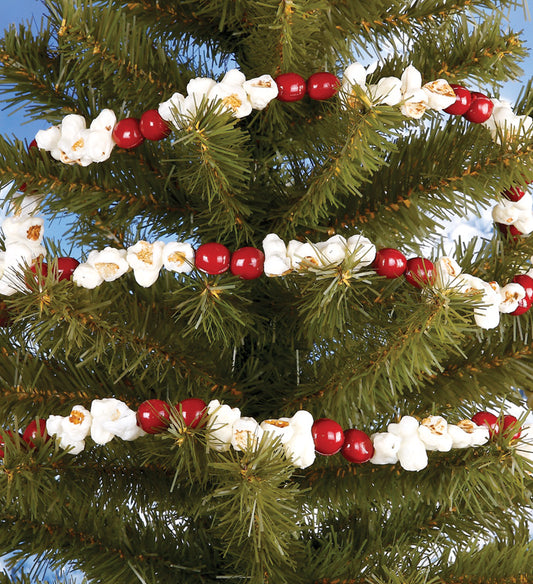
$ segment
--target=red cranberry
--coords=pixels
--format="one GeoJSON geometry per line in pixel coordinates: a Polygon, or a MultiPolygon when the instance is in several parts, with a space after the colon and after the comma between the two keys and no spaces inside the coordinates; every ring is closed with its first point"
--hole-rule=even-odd
{"type": "Polygon", "coordinates": [[[207,404],[202,399],[196,398],[188,398],[179,402],[178,407],[186,426],[193,428],[197,427],[204,419],[206,414],[207,404]]]}
{"type": "Polygon", "coordinates": [[[480,426],[484,426],[488,427],[490,436],[495,436],[499,431],[498,419],[496,415],[486,411],[481,411],[472,416],[472,420],[476,425],[480,426]]]}
{"type": "Polygon", "coordinates": [[[517,283],[523,287],[525,291],[525,297],[519,301],[517,309],[510,314],[517,316],[523,314],[528,311],[533,304],[533,279],[529,276],[525,274],[513,276],[512,282],[517,283]]]}
{"type": "Polygon", "coordinates": [[[144,140],[143,136],[140,129],[140,124],[138,118],[126,118],[117,122],[113,130],[112,135],[115,142],[120,148],[129,149],[139,146],[144,140]]]}
{"type": "Polygon", "coordinates": [[[510,201],[516,202],[520,200],[525,194],[524,190],[517,186],[504,190],[501,194],[510,201]]]}
{"type": "Polygon", "coordinates": [[[516,441],[521,435],[521,428],[517,427],[518,420],[515,416],[509,415],[505,415],[503,418],[503,424],[502,433],[506,438],[511,433],[510,429],[514,429],[515,432],[511,439],[516,441]]]}
{"type": "Polygon", "coordinates": [[[357,429],[349,429],[344,432],[345,440],[341,450],[342,456],[350,462],[361,464],[371,459],[374,453],[374,448],[372,442],[366,433],[357,429]]]}
{"type": "Polygon", "coordinates": [[[443,110],[452,115],[462,115],[466,113],[469,108],[471,104],[472,99],[470,91],[462,86],[454,84],[450,84],[456,95],[456,101],[448,107],[443,110]]]}
{"type": "Polygon", "coordinates": [[[219,243],[213,242],[212,243],[202,244],[197,250],[195,256],[195,264],[198,269],[212,275],[216,275],[221,274],[228,270],[230,263],[230,253],[227,247],[219,243]]]}
{"type": "Polygon", "coordinates": [[[377,251],[373,264],[373,266],[377,274],[390,279],[399,277],[405,272],[407,264],[406,256],[398,250],[393,248],[384,248],[377,251]]]}
{"type": "Polygon", "coordinates": [[[49,436],[46,429],[46,419],[39,419],[38,421],[34,420],[30,422],[23,434],[22,438],[29,447],[33,449],[42,442],[46,442],[50,440],[49,436]]]}
{"type": "Polygon", "coordinates": [[[329,99],[337,93],[340,85],[339,79],[331,73],[327,72],[317,72],[310,76],[307,82],[307,92],[310,98],[316,100],[322,100],[329,99]]]}
{"type": "Polygon", "coordinates": [[[433,263],[429,260],[420,257],[416,257],[407,260],[405,275],[406,280],[415,287],[420,288],[424,286],[434,284],[436,276],[433,263]]]}
{"type": "Polygon", "coordinates": [[[163,139],[169,135],[171,131],[169,124],[162,118],[156,109],[146,111],[141,117],[139,124],[140,131],[143,137],[149,140],[155,141],[163,139]]]}
{"type": "Polygon", "coordinates": [[[472,100],[469,108],[463,115],[464,118],[473,123],[482,123],[488,120],[490,117],[494,108],[494,104],[490,98],[479,92],[471,92],[472,100]]]}
{"type": "Polygon", "coordinates": [[[342,448],[345,438],[342,428],[336,421],[326,418],[322,418],[314,421],[312,428],[312,434],[315,446],[315,450],[320,454],[328,456],[335,454],[342,448]]]}
{"type": "Polygon", "coordinates": [[[301,100],[304,96],[306,92],[306,83],[303,77],[295,73],[285,73],[278,76],[275,80],[278,87],[278,94],[277,99],[284,102],[291,102],[301,100]]]}
{"type": "Polygon", "coordinates": [[[235,251],[231,256],[230,269],[232,274],[238,276],[242,279],[248,280],[258,278],[263,273],[264,255],[262,251],[253,247],[244,247],[235,251]]]}
{"type": "Polygon", "coordinates": [[[140,404],[136,415],[138,424],[147,434],[155,434],[163,432],[168,427],[170,419],[170,405],[165,401],[158,399],[149,399],[140,404]]]}

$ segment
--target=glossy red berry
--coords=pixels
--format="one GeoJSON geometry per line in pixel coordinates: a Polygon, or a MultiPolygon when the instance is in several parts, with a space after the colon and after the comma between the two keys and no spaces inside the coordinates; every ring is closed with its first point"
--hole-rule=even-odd
{"type": "Polygon", "coordinates": [[[315,446],[315,450],[320,454],[328,456],[335,454],[342,448],[345,439],[342,427],[336,422],[328,418],[322,418],[314,421],[312,428],[312,434],[315,446]]]}
{"type": "Polygon", "coordinates": [[[398,250],[393,248],[384,248],[377,251],[376,256],[373,263],[373,267],[378,275],[383,276],[390,279],[399,277],[405,272],[407,264],[407,260],[404,254],[398,250]]]}
{"type": "Polygon", "coordinates": [[[454,115],[462,115],[466,113],[469,108],[471,104],[472,99],[470,91],[464,87],[459,85],[454,84],[450,84],[456,96],[456,102],[444,109],[445,112],[454,115]]]}
{"type": "Polygon", "coordinates": [[[514,429],[515,432],[511,439],[516,441],[521,435],[521,428],[517,427],[518,420],[515,416],[511,415],[506,415],[503,417],[502,432],[506,438],[511,433],[510,429],[514,429]]]}
{"type": "Polygon", "coordinates": [[[504,237],[510,238],[516,241],[519,237],[523,235],[514,225],[509,225],[500,223],[496,223],[497,227],[504,237]]]}
{"type": "Polygon", "coordinates": [[[69,257],[58,257],[56,263],[54,267],[54,272],[55,276],[58,281],[65,280],[70,280],[75,270],[79,264],[79,261],[73,258],[69,257]]]}
{"type": "Polygon", "coordinates": [[[179,402],[178,407],[186,426],[193,428],[197,427],[205,418],[207,405],[202,399],[196,398],[188,398],[179,402]]]}
{"type": "Polygon", "coordinates": [[[166,402],[162,400],[153,398],[142,402],[139,407],[136,414],[138,426],[148,434],[155,434],[163,432],[168,427],[170,419],[170,414],[171,406],[166,402]]]}
{"type": "Polygon", "coordinates": [[[420,288],[424,286],[434,284],[436,276],[433,263],[429,260],[420,257],[416,257],[407,260],[405,275],[406,280],[415,287],[420,288]]]}
{"type": "Polygon", "coordinates": [[[46,427],[46,419],[40,419],[31,421],[24,432],[22,438],[27,445],[31,448],[36,448],[36,444],[37,445],[42,442],[47,442],[50,438],[47,432],[46,427]]]}
{"type": "Polygon", "coordinates": [[[195,256],[195,264],[198,269],[212,275],[221,274],[228,270],[230,263],[230,253],[227,247],[219,243],[213,242],[212,243],[202,244],[197,250],[195,256]]]}
{"type": "Polygon", "coordinates": [[[494,108],[494,104],[490,98],[479,92],[471,92],[472,100],[468,110],[463,115],[464,118],[473,123],[482,123],[488,120],[490,117],[494,108]]]}
{"type": "Polygon", "coordinates": [[[277,99],[284,102],[292,102],[300,100],[303,98],[306,92],[306,82],[304,78],[295,73],[285,73],[276,77],[275,81],[278,87],[278,94],[277,99]]]}
{"type": "Polygon", "coordinates": [[[511,314],[517,316],[523,314],[529,310],[533,304],[533,278],[525,274],[513,276],[512,282],[517,283],[523,287],[525,291],[525,297],[518,302],[518,307],[511,314]]]}
{"type": "Polygon", "coordinates": [[[480,426],[484,426],[488,427],[490,436],[495,436],[499,431],[499,427],[498,420],[497,416],[489,412],[485,411],[481,411],[472,416],[472,420],[476,425],[480,426]]]}
{"type": "Polygon", "coordinates": [[[7,308],[7,306],[5,302],[4,301],[0,301],[0,327],[4,327],[8,326],[11,322],[11,317],[7,308]]]}
{"type": "Polygon", "coordinates": [[[231,255],[230,270],[232,274],[238,276],[242,279],[248,280],[258,278],[263,273],[264,255],[262,251],[253,247],[244,247],[237,250],[231,255]]]}
{"type": "Polygon", "coordinates": [[[365,432],[357,429],[349,429],[344,432],[345,438],[344,443],[341,449],[341,453],[344,458],[350,462],[357,463],[364,463],[371,459],[374,453],[374,448],[371,440],[365,432]]]}
{"type": "Polygon", "coordinates": [[[113,130],[112,135],[115,142],[120,148],[129,149],[139,146],[144,140],[143,136],[140,129],[140,124],[138,118],[126,118],[117,122],[113,130]]]}
{"type": "Polygon", "coordinates": [[[163,139],[169,135],[171,131],[169,124],[162,118],[157,109],[152,109],[143,113],[140,119],[139,125],[140,131],[143,137],[149,140],[155,141],[163,139]]]}
{"type": "Polygon", "coordinates": [[[311,75],[307,81],[307,93],[311,99],[318,100],[324,100],[333,97],[337,92],[340,86],[340,81],[336,76],[328,72],[318,72],[311,75]]]}
{"type": "Polygon", "coordinates": [[[525,191],[519,187],[515,186],[505,190],[501,192],[502,196],[503,196],[507,199],[512,201],[515,202],[519,201],[525,194],[525,191]]]}
{"type": "Polygon", "coordinates": [[[26,284],[29,289],[33,291],[38,291],[42,289],[44,285],[46,278],[48,274],[48,266],[46,262],[38,261],[30,267],[31,274],[28,274],[26,278],[26,284]]]}

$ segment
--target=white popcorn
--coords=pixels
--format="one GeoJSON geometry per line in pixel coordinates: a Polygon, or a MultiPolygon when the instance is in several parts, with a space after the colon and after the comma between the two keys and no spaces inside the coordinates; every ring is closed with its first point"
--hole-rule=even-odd
{"type": "Polygon", "coordinates": [[[354,86],[360,86],[366,93],[366,84],[367,70],[359,63],[353,63],[345,69],[341,83],[341,86],[338,94],[342,104],[347,107],[353,107],[354,103],[354,86]]]}
{"type": "Polygon", "coordinates": [[[79,286],[88,289],[93,289],[102,284],[104,280],[96,268],[86,263],[80,263],[73,272],[72,281],[79,286]]]}
{"type": "Polygon", "coordinates": [[[398,460],[398,453],[401,442],[400,438],[394,434],[386,432],[372,434],[370,437],[374,447],[374,453],[370,461],[373,464],[381,465],[388,464],[395,464],[398,460]]]}
{"type": "Polygon", "coordinates": [[[33,248],[23,243],[11,243],[6,248],[5,252],[0,252],[0,295],[12,295],[17,292],[26,290],[26,286],[21,273],[31,265],[37,254],[41,255],[41,246],[33,248]]]}
{"type": "Polygon", "coordinates": [[[500,317],[500,304],[501,298],[498,284],[495,282],[485,283],[487,282],[482,282],[483,287],[482,292],[482,300],[483,305],[479,306],[474,309],[474,318],[477,325],[484,329],[492,329],[499,325],[500,317]]]}
{"type": "Polygon", "coordinates": [[[105,108],[91,124],[90,128],[86,128],[86,122],[82,115],[70,114],[65,116],[60,125],[38,132],[36,136],[37,146],[50,152],[53,158],[69,165],[76,164],[87,166],[93,162],[102,162],[108,159],[115,144],[112,137],[112,132],[116,121],[116,117],[113,111],[105,108]]]}
{"type": "Polygon", "coordinates": [[[46,427],[47,433],[51,436],[56,436],[59,440],[59,446],[64,449],[70,448],[69,453],[73,455],[79,454],[85,448],[85,439],[90,432],[92,421],[92,417],[89,411],[79,404],[72,408],[70,415],[65,417],[55,415],[49,416],[46,422],[46,427]]]}
{"type": "Polygon", "coordinates": [[[254,78],[244,82],[243,87],[247,95],[249,101],[253,109],[259,110],[263,110],[271,101],[277,97],[278,93],[278,87],[274,79],[269,75],[261,75],[260,77],[254,78]]]}
{"type": "Polygon", "coordinates": [[[516,446],[516,454],[520,455],[528,460],[533,464],[533,424],[524,424],[521,429],[521,434],[518,442],[516,446]]]}
{"type": "Polygon", "coordinates": [[[533,202],[533,198],[531,194],[527,190],[518,201],[510,201],[515,208],[522,211],[527,211],[531,214],[533,202]]]}
{"type": "Polygon", "coordinates": [[[181,113],[184,109],[185,96],[180,93],[176,92],[166,101],[159,104],[158,108],[158,112],[162,119],[175,125],[179,129],[183,126],[180,121],[181,113]]]}
{"type": "Polygon", "coordinates": [[[448,452],[452,447],[453,441],[452,437],[447,433],[448,425],[445,419],[441,416],[430,416],[422,420],[422,421],[418,429],[418,433],[427,450],[443,452],[448,452]]]}
{"type": "Polygon", "coordinates": [[[86,264],[95,268],[104,281],[109,282],[116,280],[130,270],[130,266],[126,258],[126,250],[107,247],[100,251],[93,250],[89,254],[86,264]]]}
{"type": "Polygon", "coordinates": [[[164,242],[158,241],[152,244],[142,240],[127,249],[127,260],[130,266],[134,271],[135,278],[138,284],[144,287],[148,287],[155,283],[159,275],[160,270],[163,264],[163,251],[165,246],[164,242]]]}
{"type": "Polygon", "coordinates": [[[284,444],[285,455],[290,459],[293,465],[299,468],[306,468],[312,464],[316,458],[315,447],[312,432],[313,418],[311,414],[304,410],[300,410],[289,419],[290,425],[293,431],[292,435],[284,444]]]}
{"type": "Polygon", "coordinates": [[[519,283],[510,283],[500,289],[500,296],[501,300],[499,306],[499,311],[503,313],[513,313],[518,307],[519,303],[525,296],[525,289],[519,283]]]}
{"type": "Polygon", "coordinates": [[[240,410],[237,408],[232,408],[227,405],[221,405],[218,400],[213,400],[208,403],[207,410],[208,419],[207,426],[207,443],[210,448],[221,452],[228,451],[231,447],[233,435],[233,426],[240,418],[240,410]]]}
{"type": "Polygon", "coordinates": [[[275,234],[271,233],[266,236],[263,241],[263,248],[265,257],[263,270],[266,276],[270,277],[281,276],[291,271],[292,270],[291,261],[287,253],[287,248],[284,242],[275,234]]]}
{"type": "Polygon", "coordinates": [[[402,101],[401,80],[395,77],[386,77],[379,80],[377,84],[370,85],[368,89],[368,94],[375,105],[385,104],[391,106],[397,105],[402,101]]]}
{"type": "Polygon", "coordinates": [[[479,426],[470,420],[462,420],[457,425],[449,424],[448,427],[448,433],[452,439],[452,448],[462,448],[480,446],[486,443],[489,439],[489,428],[486,426],[479,426]]]}
{"type": "Polygon", "coordinates": [[[492,113],[490,117],[483,125],[488,128],[494,141],[499,144],[503,143],[501,138],[505,137],[512,140],[518,138],[525,139],[529,137],[533,128],[533,120],[530,116],[522,115],[517,115],[512,111],[511,104],[506,100],[491,99],[494,105],[492,113]]]}
{"type": "Polygon", "coordinates": [[[261,440],[263,433],[262,429],[254,418],[248,417],[241,417],[233,423],[231,444],[236,451],[256,450],[261,440]]]}
{"type": "Polygon", "coordinates": [[[533,216],[530,212],[526,215],[522,215],[515,221],[514,225],[521,233],[525,235],[529,235],[533,230],[533,216]]]}
{"type": "Polygon", "coordinates": [[[228,111],[236,118],[242,118],[250,114],[252,110],[252,106],[242,85],[226,83],[223,81],[213,87],[209,94],[209,98],[220,102],[224,111],[228,111]]]}
{"type": "Polygon", "coordinates": [[[428,107],[438,111],[445,109],[456,102],[456,96],[454,90],[446,80],[440,79],[425,84],[422,88],[428,96],[428,107]]]}
{"type": "Polygon", "coordinates": [[[132,441],[146,433],[137,425],[136,412],[132,410],[123,402],[114,398],[104,398],[99,400],[93,400],[91,407],[92,424],[91,427],[91,438],[98,444],[105,444],[112,440],[115,436],[127,441],[132,441]]]}
{"type": "Polygon", "coordinates": [[[458,263],[451,257],[444,256],[438,259],[434,264],[436,277],[435,282],[436,286],[439,288],[445,289],[456,286],[458,277],[461,273],[461,269],[458,263]]]}
{"type": "Polygon", "coordinates": [[[180,242],[168,242],[163,249],[163,264],[166,269],[172,271],[179,273],[190,273],[194,266],[194,250],[191,244],[180,242]]]}
{"type": "Polygon", "coordinates": [[[400,446],[397,453],[398,459],[403,469],[410,471],[419,471],[426,467],[428,463],[428,459],[426,449],[424,444],[420,438],[418,432],[419,423],[413,416],[403,416],[399,423],[392,423],[388,425],[388,432],[397,435],[400,439],[400,446]]]}
{"type": "Polygon", "coordinates": [[[401,75],[401,88],[403,103],[400,108],[403,115],[416,119],[421,118],[428,106],[429,99],[427,94],[422,88],[422,78],[420,72],[410,64],[401,75]]]}
{"type": "Polygon", "coordinates": [[[369,265],[374,261],[376,254],[376,246],[368,239],[360,235],[355,235],[348,238],[347,243],[347,255],[352,263],[353,262],[357,270],[361,269],[369,265]]]}
{"type": "Polygon", "coordinates": [[[503,201],[500,203],[495,205],[492,210],[492,217],[495,222],[510,225],[515,224],[518,219],[522,216],[523,211],[515,206],[512,201],[503,201]]]}
{"type": "Polygon", "coordinates": [[[341,264],[345,259],[348,248],[346,238],[338,234],[331,237],[326,241],[317,243],[316,245],[323,263],[327,264],[337,265],[341,264]]]}
{"type": "Polygon", "coordinates": [[[22,216],[6,217],[2,223],[2,229],[4,233],[6,248],[12,243],[23,243],[31,247],[41,245],[44,235],[44,219],[40,217],[35,217],[23,215],[22,216]]]}
{"type": "Polygon", "coordinates": [[[287,254],[290,259],[292,268],[296,270],[304,269],[308,266],[302,265],[302,262],[316,266],[320,266],[322,263],[319,256],[319,252],[316,246],[311,243],[305,243],[295,240],[290,240],[287,249],[287,254]]]}
{"type": "Polygon", "coordinates": [[[208,103],[211,101],[210,92],[216,86],[216,82],[210,78],[194,78],[189,81],[187,85],[187,95],[183,101],[180,112],[180,114],[186,118],[191,118],[195,116],[200,105],[204,102],[208,103]]]}
{"type": "Polygon", "coordinates": [[[274,436],[279,438],[282,444],[286,443],[293,437],[294,433],[294,429],[291,424],[291,419],[287,418],[281,418],[277,419],[268,419],[263,421],[260,425],[265,433],[273,434],[274,436]]]}

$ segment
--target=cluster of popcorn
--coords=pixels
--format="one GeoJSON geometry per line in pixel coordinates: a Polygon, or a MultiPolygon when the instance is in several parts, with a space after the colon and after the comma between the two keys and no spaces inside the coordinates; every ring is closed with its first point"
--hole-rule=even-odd
{"type": "Polygon", "coordinates": [[[93,250],[89,254],[86,262],[81,263],[74,271],[72,280],[80,286],[91,290],[105,282],[114,281],[132,269],[138,284],[144,287],[148,287],[155,283],[162,267],[178,273],[187,273],[192,270],[194,258],[194,250],[190,244],[181,242],[172,242],[166,243],[159,241],[151,243],[142,240],[127,249],[119,249],[108,247],[102,250],[93,250]]]}
{"type": "Polygon", "coordinates": [[[339,265],[349,258],[350,263],[354,266],[354,270],[359,270],[371,264],[376,256],[376,247],[366,238],[360,235],[356,235],[346,238],[338,234],[331,237],[324,242],[308,243],[292,240],[286,245],[277,234],[268,234],[262,242],[265,257],[264,264],[264,274],[270,277],[282,276],[294,271],[302,271],[314,266],[319,268],[335,265],[339,265]]]}
{"type": "Polygon", "coordinates": [[[34,210],[33,200],[30,204],[18,209],[18,214],[6,217],[1,225],[5,240],[5,251],[0,251],[0,295],[8,296],[27,288],[20,276],[24,270],[40,261],[46,255],[46,251],[42,243],[44,235],[44,220],[31,214],[34,210]]]}
{"type": "Polygon", "coordinates": [[[435,262],[435,287],[442,290],[450,289],[468,296],[480,295],[480,305],[474,309],[474,318],[477,325],[484,329],[491,329],[497,327],[500,321],[500,314],[503,313],[519,315],[529,309],[532,303],[531,290],[533,270],[524,275],[515,277],[513,281],[501,287],[496,281],[487,282],[479,278],[463,272],[458,264],[453,258],[444,256],[435,262]]]}
{"type": "Polygon", "coordinates": [[[447,108],[455,102],[456,96],[451,86],[446,80],[440,79],[422,85],[422,75],[414,66],[410,65],[405,69],[400,78],[394,77],[384,77],[375,84],[367,85],[366,80],[368,74],[373,72],[373,67],[366,69],[361,63],[353,63],[347,67],[344,73],[339,94],[342,103],[347,107],[352,107],[357,101],[357,96],[354,92],[354,86],[361,88],[368,96],[374,105],[385,104],[391,106],[400,105],[400,111],[404,116],[415,119],[420,119],[428,108],[439,111],[447,108]]]}
{"type": "Polygon", "coordinates": [[[112,135],[116,122],[116,116],[112,110],[104,109],[91,123],[88,129],[86,125],[86,120],[82,115],[70,114],[65,116],[60,124],[38,132],[35,137],[38,148],[48,151],[54,159],[69,165],[77,164],[85,167],[94,162],[103,162],[109,158],[115,145],[112,135]]]}
{"type": "Polygon", "coordinates": [[[504,100],[492,99],[493,109],[490,118],[482,124],[490,131],[492,138],[496,143],[501,144],[504,136],[507,140],[522,139],[531,139],[533,127],[533,117],[525,115],[517,115],[513,112],[511,104],[508,100],[504,100]]]}
{"type": "Polygon", "coordinates": [[[399,463],[406,471],[420,471],[428,465],[428,451],[448,452],[453,448],[464,448],[481,446],[489,440],[489,430],[487,426],[479,426],[470,420],[464,420],[455,425],[450,424],[441,416],[431,416],[424,419],[419,423],[417,419],[411,416],[403,416],[399,422],[389,424],[386,432],[372,434],[371,438],[374,448],[374,454],[370,462],[378,465],[399,463]]]}
{"type": "Polygon", "coordinates": [[[264,75],[247,81],[244,74],[236,68],[227,72],[219,83],[210,78],[195,78],[188,82],[186,95],[177,92],[172,95],[170,99],[160,104],[158,110],[159,114],[164,120],[173,124],[176,128],[180,129],[189,124],[191,118],[195,116],[198,109],[201,105],[216,104],[225,112],[229,112],[236,118],[242,118],[250,114],[253,109],[262,110],[274,99],[278,96],[278,87],[274,79],[269,75],[264,75]]]}

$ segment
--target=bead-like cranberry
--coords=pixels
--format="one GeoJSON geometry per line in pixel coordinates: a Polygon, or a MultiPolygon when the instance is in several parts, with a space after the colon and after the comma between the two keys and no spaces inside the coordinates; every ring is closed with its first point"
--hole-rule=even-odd
{"type": "Polygon", "coordinates": [[[345,438],[344,443],[340,451],[343,457],[350,462],[361,464],[371,459],[374,453],[374,448],[371,440],[365,432],[357,429],[349,429],[344,432],[345,438]]]}
{"type": "Polygon", "coordinates": [[[34,420],[30,422],[23,434],[22,438],[27,445],[32,449],[36,447],[40,443],[49,441],[50,439],[46,429],[46,419],[39,419],[38,421],[34,420]]]}
{"type": "Polygon", "coordinates": [[[511,439],[516,441],[521,435],[521,428],[517,426],[518,422],[516,417],[512,415],[505,415],[503,418],[502,428],[502,432],[505,437],[510,437],[507,435],[511,434],[511,429],[515,432],[511,439]]]}
{"type": "Polygon", "coordinates": [[[244,247],[237,250],[231,255],[230,268],[231,273],[245,280],[256,279],[263,273],[264,255],[262,251],[253,247],[244,247]]]}
{"type": "Polygon", "coordinates": [[[149,140],[155,141],[163,139],[169,135],[171,131],[169,124],[162,118],[156,109],[145,111],[140,119],[139,125],[140,131],[143,137],[149,140]]]}
{"type": "Polygon", "coordinates": [[[333,97],[338,91],[340,84],[339,79],[331,73],[327,72],[317,72],[310,76],[307,82],[307,93],[311,99],[318,100],[324,100],[333,97]]]}
{"type": "Polygon", "coordinates": [[[463,115],[464,118],[473,123],[482,123],[488,120],[490,117],[494,108],[494,103],[490,98],[479,92],[471,92],[472,100],[468,110],[463,115]]]}
{"type": "Polygon", "coordinates": [[[200,423],[205,421],[207,405],[202,399],[196,398],[188,398],[179,402],[178,407],[186,426],[193,428],[197,427],[200,423]]]}
{"type": "Polygon", "coordinates": [[[138,118],[126,118],[117,122],[113,130],[112,135],[115,142],[120,148],[129,149],[139,146],[144,140],[143,136],[140,129],[140,124],[138,118]]]}
{"type": "Polygon", "coordinates": [[[6,441],[14,444],[19,443],[23,443],[21,435],[14,432],[10,430],[0,430],[0,458],[3,459],[5,455],[4,445],[6,445],[6,441]]]}
{"type": "Polygon", "coordinates": [[[170,419],[170,412],[171,406],[166,402],[162,400],[153,398],[145,401],[141,403],[137,411],[137,423],[147,434],[155,434],[163,432],[168,427],[170,419]]]}
{"type": "Polygon", "coordinates": [[[230,265],[230,253],[227,247],[219,243],[214,242],[200,245],[195,254],[195,264],[198,269],[211,275],[216,275],[221,274],[227,271],[230,265]]]}
{"type": "Polygon", "coordinates": [[[505,190],[501,192],[502,196],[511,201],[516,202],[520,200],[525,195],[525,191],[519,187],[515,186],[505,190]]]}
{"type": "Polygon", "coordinates": [[[278,87],[278,94],[277,99],[284,102],[292,102],[300,100],[306,95],[306,82],[304,78],[295,73],[285,73],[276,77],[275,81],[278,87]]]}
{"type": "Polygon", "coordinates": [[[484,426],[488,427],[490,436],[494,436],[498,434],[499,428],[498,420],[497,416],[489,412],[485,411],[481,411],[472,416],[472,420],[476,425],[480,426],[484,426]]]}
{"type": "Polygon", "coordinates": [[[315,450],[320,454],[327,456],[335,454],[342,448],[345,439],[342,427],[336,422],[328,418],[322,418],[314,421],[312,428],[312,434],[315,446],[315,450]]]}
{"type": "Polygon", "coordinates": [[[465,114],[468,110],[471,104],[472,99],[470,91],[464,87],[456,84],[451,84],[452,89],[453,89],[456,96],[456,101],[448,107],[443,110],[452,115],[461,115],[465,114]]]}
{"type": "Polygon", "coordinates": [[[69,257],[58,257],[56,263],[54,267],[54,275],[58,281],[67,280],[71,280],[73,274],[75,270],[79,265],[79,261],[73,258],[69,257]]]}
{"type": "Polygon", "coordinates": [[[497,227],[504,237],[511,239],[516,241],[519,237],[523,235],[523,233],[517,229],[515,225],[511,225],[500,223],[496,223],[497,227]]]}
{"type": "Polygon", "coordinates": [[[398,250],[393,248],[384,248],[377,251],[373,264],[373,266],[377,274],[390,279],[399,277],[405,272],[407,264],[407,260],[404,254],[398,250]]]}
{"type": "Polygon", "coordinates": [[[48,274],[48,267],[47,263],[42,261],[38,261],[29,268],[31,273],[27,275],[26,280],[26,284],[29,289],[33,291],[39,291],[43,288],[46,278],[48,274]]]}
{"type": "Polygon", "coordinates": [[[525,292],[525,297],[518,302],[518,307],[511,314],[517,316],[523,314],[529,310],[533,304],[533,278],[525,274],[513,276],[512,282],[520,285],[524,288],[525,292]]]}
{"type": "Polygon", "coordinates": [[[434,284],[436,276],[433,263],[429,260],[420,257],[417,257],[407,260],[405,275],[406,280],[412,285],[418,288],[422,288],[424,286],[434,284]]]}

